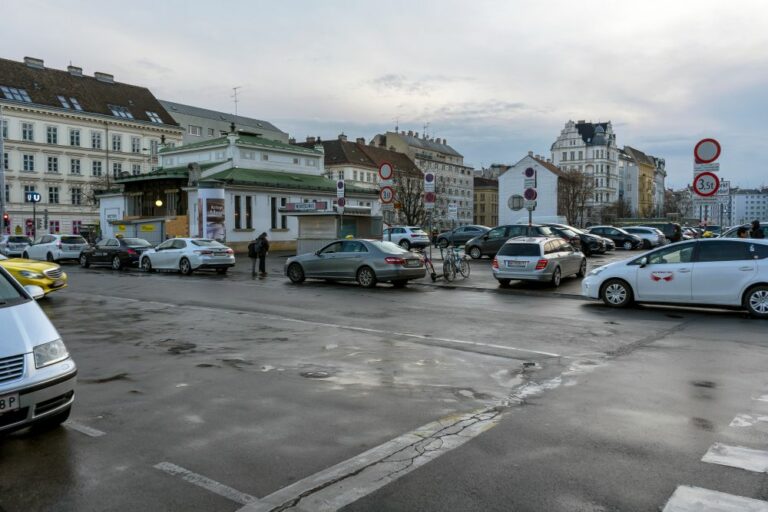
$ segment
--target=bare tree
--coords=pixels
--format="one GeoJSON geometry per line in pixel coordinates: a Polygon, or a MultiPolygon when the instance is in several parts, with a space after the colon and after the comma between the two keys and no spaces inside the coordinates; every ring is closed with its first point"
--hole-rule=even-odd
{"type": "Polygon", "coordinates": [[[693,212],[693,205],[690,189],[682,189],[684,190],[675,191],[669,190],[665,191],[664,213],[667,215],[672,214],[678,214],[682,219],[690,218],[693,212]]]}
{"type": "Polygon", "coordinates": [[[398,216],[401,222],[406,225],[422,225],[425,219],[425,212],[423,198],[423,178],[404,173],[397,173],[394,181],[395,199],[400,206],[398,216]]]}
{"type": "Polygon", "coordinates": [[[575,169],[562,170],[558,182],[558,211],[565,215],[569,222],[573,224],[583,225],[586,217],[586,205],[593,196],[594,184],[594,180],[582,171],[575,169]]]}

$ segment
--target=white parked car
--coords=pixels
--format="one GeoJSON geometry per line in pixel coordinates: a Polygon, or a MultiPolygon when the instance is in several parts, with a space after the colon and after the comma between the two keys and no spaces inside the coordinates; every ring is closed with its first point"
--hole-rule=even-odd
{"type": "Polygon", "coordinates": [[[184,275],[188,275],[198,269],[212,269],[221,274],[226,273],[229,268],[235,265],[234,250],[214,240],[197,238],[173,238],[159,244],[156,248],[145,251],[142,255],[140,261],[140,267],[144,270],[150,272],[160,269],[167,270],[177,270],[184,275]]]}
{"type": "Polygon", "coordinates": [[[68,418],[73,403],[77,369],[57,331],[35,300],[45,295],[41,287],[30,285],[24,288],[4,269],[0,267],[0,351],[0,434],[31,425],[46,427],[57,426],[68,418]]]}
{"type": "Polygon", "coordinates": [[[694,306],[721,306],[746,309],[755,317],[768,319],[768,240],[718,238],[691,240],[665,246],[635,257],[593,269],[582,282],[582,294],[587,297],[601,299],[608,305],[614,307],[625,307],[634,302],[667,303],[694,306]]]}
{"type": "Polygon", "coordinates": [[[27,248],[32,241],[29,237],[18,235],[0,235],[0,254],[10,257],[17,256],[21,256],[26,248],[27,248]]]}
{"type": "Polygon", "coordinates": [[[663,245],[666,243],[666,239],[662,231],[652,227],[636,226],[628,226],[623,228],[627,232],[638,237],[642,240],[642,247],[645,249],[649,249],[663,245]]]}
{"type": "Polygon", "coordinates": [[[413,247],[418,248],[423,248],[430,245],[430,240],[428,235],[421,227],[415,226],[392,226],[394,227],[383,229],[382,241],[390,241],[398,245],[407,250],[413,247]]]}
{"type": "Polygon", "coordinates": [[[46,260],[52,262],[58,262],[62,260],[79,260],[80,252],[89,246],[88,242],[80,235],[69,235],[47,234],[35,239],[23,252],[22,257],[26,259],[46,260]]]}

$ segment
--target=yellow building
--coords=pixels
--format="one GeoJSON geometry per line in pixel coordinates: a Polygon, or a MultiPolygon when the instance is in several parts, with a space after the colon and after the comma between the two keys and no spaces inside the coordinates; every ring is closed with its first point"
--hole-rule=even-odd
{"type": "Polygon", "coordinates": [[[493,179],[489,179],[478,177],[474,177],[474,204],[473,219],[476,224],[492,227],[498,225],[498,181],[493,179]]]}
{"type": "Polygon", "coordinates": [[[636,215],[641,218],[648,217],[652,217],[654,213],[654,183],[656,167],[656,162],[650,157],[641,151],[625,145],[624,151],[630,158],[635,165],[637,170],[636,177],[636,183],[633,183],[637,190],[636,215]]]}

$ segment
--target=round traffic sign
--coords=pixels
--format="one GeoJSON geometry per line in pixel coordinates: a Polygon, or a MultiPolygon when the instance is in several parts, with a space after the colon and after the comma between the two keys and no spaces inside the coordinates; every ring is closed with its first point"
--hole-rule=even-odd
{"type": "Polygon", "coordinates": [[[527,178],[532,178],[534,177],[536,172],[534,171],[536,170],[531,167],[524,169],[524,176],[527,178]]]}
{"type": "Polygon", "coordinates": [[[720,185],[718,177],[712,172],[704,172],[697,175],[694,180],[693,187],[695,193],[700,196],[707,197],[715,195],[718,191],[720,185]]]}
{"type": "Polygon", "coordinates": [[[345,205],[346,202],[344,197],[341,197],[337,199],[337,206],[342,208],[346,206],[345,205]]]}
{"type": "Polygon", "coordinates": [[[424,174],[424,176],[425,182],[430,183],[434,181],[435,177],[434,173],[430,172],[428,172],[424,174]]]}
{"type": "Polygon", "coordinates": [[[379,175],[382,180],[390,180],[393,175],[393,168],[391,164],[387,162],[383,162],[379,168],[379,175]]]}
{"type": "Polygon", "coordinates": [[[425,192],[424,201],[427,203],[434,203],[436,198],[436,196],[434,192],[425,192]]]}
{"type": "Polygon", "coordinates": [[[391,204],[394,199],[394,192],[391,186],[386,186],[381,188],[380,193],[380,199],[383,204],[391,204]]]}
{"type": "Polygon", "coordinates": [[[721,150],[721,146],[717,140],[710,138],[706,138],[698,142],[695,146],[694,151],[694,155],[696,163],[701,163],[705,164],[714,162],[720,156],[721,150]]]}
{"type": "Polygon", "coordinates": [[[533,201],[537,199],[537,192],[535,188],[526,188],[524,192],[523,197],[526,199],[524,200],[533,201]]]}
{"type": "Polygon", "coordinates": [[[345,186],[344,180],[338,180],[337,183],[337,189],[342,190],[346,187],[345,186]]]}
{"type": "Polygon", "coordinates": [[[523,196],[515,194],[510,196],[507,203],[508,207],[513,211],[517,211],[521,210],[524,206],[524,200],[523,196]]]}

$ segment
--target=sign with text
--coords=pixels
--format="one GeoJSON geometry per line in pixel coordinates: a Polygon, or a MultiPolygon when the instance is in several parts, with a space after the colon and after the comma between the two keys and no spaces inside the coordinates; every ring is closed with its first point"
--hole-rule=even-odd
{"type": "Polygon", "coordinates": [[[306,203],[302,202],[301,203],[297,202],[287,203],[284,207],[280,209],[282,213],[283,212],[301,212],[320,211],[324,211],[328,209],[328,201],[319,201],[315,202],[310,202],[306,203]]]}
{"type": "Polygon", "coordinates": [[[41,201],[41,194],[37,192],[26,192],[25,195],[25,200],[26,202],[37,203],[41,201]]]}

